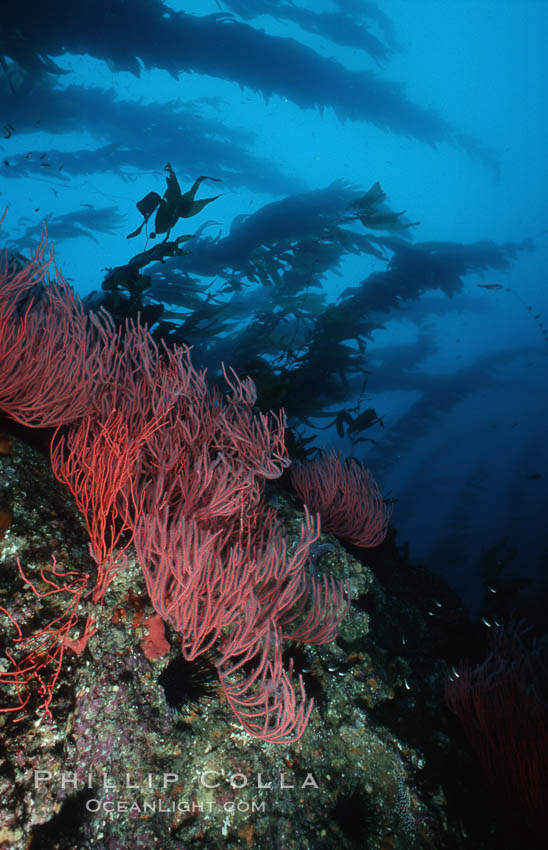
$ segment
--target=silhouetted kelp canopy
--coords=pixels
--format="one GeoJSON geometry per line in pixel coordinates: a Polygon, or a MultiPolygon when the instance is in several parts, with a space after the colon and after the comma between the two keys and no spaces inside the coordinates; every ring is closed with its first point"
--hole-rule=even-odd
{"type": "MultiPolygon", "coordinates": [[[[229,362],[241,374],[249,374],[256,382],[262,408],[284,408],[293,427],[320,419],[357,445],[372,426],[382,424],[382,414],[363,404],[370,371],[378,389],[420,390],[423,395],[383,447],[389,455],[396,441],[412,441],[440,414],[489,378],[483,363],[466,367],[463,371],[438,377],[416,371],[420,363],[434,350],[432,338],[422,331],[415,343],[385,351],[375,348],[373,367],[369,363],[367,343],[392,317],[407,316],[405,306],[436,290],[451,299],[463,289],[465,275],[509,268],[519,251],[532,249],[531,242],[497,244],[487,241],[465,244],[446,242],[411,243],[413,223],[404,211],[392,211],[378,182],[365,191],[340,180],[323,189],[301,193],[267,204],[253,214],[235,216],[227,236],[205,236],[212,223],[207,221],[194,232],[166,238],[134,256],[127,264],[110,270],[102,285],[103,294],[88,297],[88,308],[107,307],[119,322],[138,312],[152,325],[155,337],[194,345],[201,363],[216,372],[220,362],[229,362]],[[386,267],[366,275],[358,285],[344,289],[336,301],[329,302],[323,285],[327,274],[336,271],[350,254],[362,258],[366,269],[374,258],[386,267]]],[[[199,210],[213,199],[197,200],[202,176],[184,194],[178,184],[174,201],[169,187],[174,175],[167,164],[168,187],[162,199],[153,191],[136,204],[145,221],[128,236],[142,235],[153,220],[153,212],[188,197],[184,217],[196,202],[199,210]]],[[[177,231],[177,214],[170,219],[177,231]]],[[[414,317],[419,324],[424,313],[414,317]]]]}
{"type": "MultiPolygon", "coordinates": [[[[267,98],[275,94],[289,99],[301,108],[332,108],[341,120],[367,121],[385,130],[415,138],[430,145],[447,142],[463,149],[497,172],[498,165],[492,152],[484,148],[479,141],[460,133],[434,110],[424,108],[408,99],[401,84],[382,79],[368,70],[349,70],[336,60],[325,57],[294,39],[270,35],[223,13],[198,16],[174,11],[160,0],[135,0],[130,4],[120,0],[83,0],[77,5],[67,0],[53,0],[46,4],[38,0],[27,0],[9,7],[3,14],[3,35],[0,45],[0,60],[11,59],[29,72],[56,75],[64,73],[61,60],[64,53],[85,54],[106,61],[113,71],[128,71],[138,76],[142,67],[164,69],[177,79],[182,72],[194,72],[228,80],[262,93],[267,98]]],[[[322,33],[328,24],[322,13],[289,8],[279,3],[276,14],[289,16],[305,29],[322,33]]],[[[339,27],[339,41],[348,44],[359,32],[346,13],[334,15],[339,27]]],[[[384,17],[366,4],[371,14],[384,17]]],[[[369,39],[370,51],[375,49],[369,39]]]]}
{"type": "Polygon", "coordinates": [[[10,66],[11,71],[0,79],[0,108],[17,127],[17,135],[33,134],[37,129],[37,116],[42,131],[61,136],[84,129],[102,143],[95,149],[84,148],[67,151],[51,148],[43,151],[43,158],[25,152],[10,157],[3,171],[3,177],[15,179],[42,173],[47,167],[49,176],[62,186],[69,183],[69,177],[99,172],[109,172],[130,180],[136,170],[148,170],[152,162],[163,163],[171,159],[180,173],[204,172],[214,161],[217,175],[231,188],[246,186],[255,191],[275,194],[305,189],[303,181],[287,175],[273,162],[250,152],[256,135],[199,113],[203,107],[216,108],[215,99],[143,103],[117,98],[115,89],[105,90],[92,86],[71,85],[61,89],[55,88],[56,76],[35,74],[10,66]]]}
{"type": "Polygon", "coordinates": [[[339,3],[340,12],[321,12],[300,8],[292,3],[287,3],[282,0],[225,0],[225,5],[243,19],[250,20],[265,14],[273,15],[278,19],[290,21],[296,24],[304,31],[325,37],[334,43],[346,47],[362,50],[378,62],[387,59],[394,45],[394,38],[390,21],[375,4],[365,2],[357,3],[339,3]],[[370,30],[368,22],[374,22],[381,30],[385,43],[370,30]]]}

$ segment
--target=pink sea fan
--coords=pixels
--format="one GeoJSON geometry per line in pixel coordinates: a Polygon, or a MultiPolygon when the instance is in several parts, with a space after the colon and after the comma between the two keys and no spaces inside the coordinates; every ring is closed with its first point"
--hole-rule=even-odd
{"type": "Polygon", "coordinates": [[[0,389],[0,410],[12,419],[31,427],[53,427],[77,420],[89,411],[96,386],[100,349],[80,302],[53,263],[53,255],[44,236],[26,264],[21,264],[5,253],[0,260],[0,367],[2,378],[0,389]],[[50,268],[55,273],[50,278],[50,268]]]}
{"type": "MultiPolygon", "coordinates": [[[[22,651],[38,645],[43,663],[33,649],[21,659],[8,655],[13,667],[0,677],[17,690],[18,704],[1,710],[17,713],[26,709],[31,681],[43,698],[41,709],[47,714],[66,648],[81,653],[95,626],[90,616],[80,639],[68,637],[76,622],[78,604],[90,595],[94,603],[100,602],[117,572],[126,565],[126,549],[133,541],[156,615],[149,655],[168,648],[158,629],[160,617],[180,634],[183,654],[189,661],[207,651],[217,652],[217,673],[229,704],[248,733],[269,742],[288,744],[302,737],[314,702],[306,696],[303,679],[282,656],[287,639],[318,645],[333,640],[348,610],[346,582],[315,576],[309,565],[310,548],[319,536],[319,519],[306,511],[299,541],[290,553],[281,525],[264,498],[265,482],[280,477],[290,461],[284,443],[284,413],[264,415],[255,411],[256,391],[251,379],[240,380],[232,370],[223,370],[229,393],[211,387],[191,363],[189,348],[158,346],[139,320],[118,330],[107,313],[89,316],[56,269],[53,281],[47,273],[52,261],[45,238],[26,265],[6,258],[0,265],[0,411],[31,427],[57,426],[50,449],[54,475],[70,489],[86,522],[97,568],[94,586],[88,573],[53,573],[53,580],[41,575],[51,593],[71,592],[73,601],[65,614],[27,638],[9,610],[0,608],[15,629],[15,646],[22,651]]],[[[333,475],[331,509],[352,516],[341,494],[353,489],[355,499],[370,500],[369,538],[382,535],[383,502],[373,481],[362,493],[356,467],[336,460],[325,467],[333,475]]],[[[21,574],[37,596],[45,595],[21,574]]]]}
{"type": "Polygon", "coordinates": [[[362,547],[375,547],[385,539],[393,507],[386,505],[377,485],[370,472],[354,459],[344,459],[335,451],[324,451],[319,459],[291,467],[291,480],[296,492],[312,513],[320,513],[323,531],[330,531],[350,543],[362,547]]]}

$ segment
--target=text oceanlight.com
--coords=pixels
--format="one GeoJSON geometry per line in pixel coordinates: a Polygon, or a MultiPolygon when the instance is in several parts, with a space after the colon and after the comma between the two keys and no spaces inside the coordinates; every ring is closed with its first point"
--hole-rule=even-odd
{"type": "Polygon", "coordinates": [[[115,801],[92,798],[86,802],[86,810],[95,813],[101,811],[111,815],[126,813],[134,815],[157,813],[190,813],[194,814],[211,813],[217,809],[229,813],[239,812],[244,813],[266,812],[266,801],[251,801],[238,799],[217,803],[210,801],[199,802],[195,801],[189,802],[185,801],[167,802],[159,798],[141,801],[120,799],[115,801]]]}

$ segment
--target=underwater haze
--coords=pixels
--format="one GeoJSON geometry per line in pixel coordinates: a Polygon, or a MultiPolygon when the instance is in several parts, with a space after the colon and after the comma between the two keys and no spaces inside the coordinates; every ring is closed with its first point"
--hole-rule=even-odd
{"type": "Polygon", "coordinates": [[[158,335],[193,345],[193,362],[217,374],[222,361],[255,378],[262,407],[284,408],[298,448],[335,448],[366,463],[393,507],[398,546],[409,544],[409,561],[427,566],[456,589],[474,615],[489,581],[523,578],[522,603],[535,617],[546,606],[548,474],[548,307],[547,78],[548,4],[539,0],[336,0],[332,2],[271,0],[148,0],[12,3],[2,14],[0,97],[1,135],[0,187],[4,245],[23,254],[38,242],[45,222],[58,267],[91,310],[102,304],[121,320],[139,310],[158,335]],[[154,218],[169,177],[178,183],[180,207],[166,223],[154,218]]]}

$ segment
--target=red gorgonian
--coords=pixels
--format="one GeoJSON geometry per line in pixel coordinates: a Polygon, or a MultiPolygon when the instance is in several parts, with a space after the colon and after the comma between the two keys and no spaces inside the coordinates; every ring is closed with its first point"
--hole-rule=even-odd
{"type": "Polygon", "coordinates": [[[335,451],[328,452],[324,450],[318,459],[293,466],[290,473],[292,484],[300,498],[311,512],[320,514],[323,531],[329,531],[350,543],[364,548],[377,546],[385,539],[393,506],[387,506],[371,473],[354,458],[343,458],[335,451]]]}
{"type": "Polygon", "coordinates": [[[4,712],[25,709],[29,690],[37,681],[44,713],[50,714],[51,697],[66,646],[80,652],[93,631],[90,619],[79,642],[69,637],[85,597],[100,603],[117,571],[124,568],[127,547],[134,542],[152,604],[158,614],[181,635],[183,655],[190,660],[206,651],[217,652],[217,672],[229,704],[248,733],[275,744],[299,740],[309,720],[313,700],[307,700],[302,675],[294,682],[292,660],[285,665],[281,655],[287,638],[318,645],[333,639],[348,608],[345,583],[314,575],[308,564],[309,550],[319,535],[319,520],[307,512],[295,550],[289,554],[282,527],[263,495],[266,481],[279,477],[290,463],[284,443],[284,415],[257,413],[255,384],[223,369],[228,391],[212,388],[191,363],[189,348],[158,346],[139,321],[117,331],[108,314],[89,315],[57,271],[51,282],[46,274],[52,262],[44,239],[26,266],[5,258],[0,268],[0,366],[7,377],[0,390],[0,411],[29,426],[58,426],[50,445],[54,474],[70,489],[86,522],[96,573],[94,583],[87,573],[64,584],[41,575],[49,590],[42,592],[21,573],[36,595],[71,592],[73,600],[62,617],[27,638],[8,609],[2,609],[15,630],[14,649],[8,656],[13,670],[4,672],[2,681],[15,687],[18,703],[4,712]],[[17,651],[42,640],[40,652],[47,668],[36,662],[35,650],[23,657],[17,651]]]}

